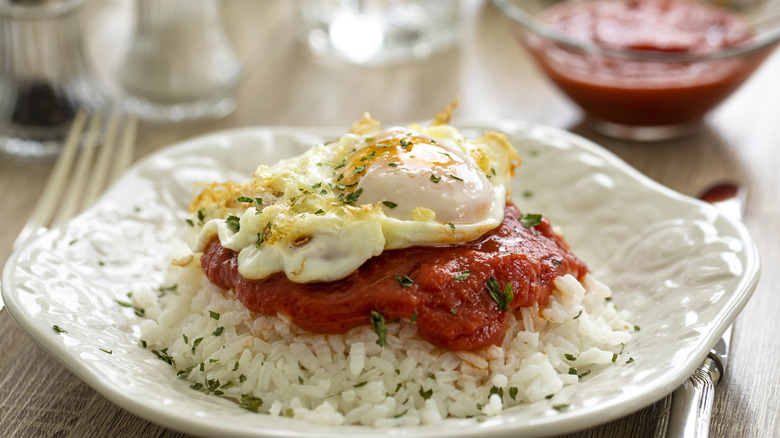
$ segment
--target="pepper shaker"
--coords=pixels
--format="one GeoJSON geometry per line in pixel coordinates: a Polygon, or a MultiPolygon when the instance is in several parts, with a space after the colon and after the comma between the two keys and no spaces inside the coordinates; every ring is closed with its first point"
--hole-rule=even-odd
{"type": "Polygon", "coordinates": [[[9,156],[25,159],[47,158],[56,155],[78,109],[94,110],[104,105],[108,98],[94,74],[87,56],[82,33],[81,12],[83,0],[0,0],[0,151],[9,156]]]}

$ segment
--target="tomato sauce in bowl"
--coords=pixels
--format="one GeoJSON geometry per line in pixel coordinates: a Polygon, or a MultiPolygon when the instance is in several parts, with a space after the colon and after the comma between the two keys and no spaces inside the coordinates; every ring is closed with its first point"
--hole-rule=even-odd
{"type": "MultiPolygon", "coordinates": [[[[742,84],[769,54],[776,44],[755,45],[756,35],[748,22],[730,11],[690,0],[595,0],[591,1],[560,3],[539,13],[533,22],[539,32],[530,31],[526,33],[525,43],[541,68],[566,95],[583,109],[596,129],[617,137],[647,136],[639,139],[660,139],[677,136],[690,130],[710,111],[742,84]]],[[[498,2],[504,8],[508,2],[498,2]]]]}

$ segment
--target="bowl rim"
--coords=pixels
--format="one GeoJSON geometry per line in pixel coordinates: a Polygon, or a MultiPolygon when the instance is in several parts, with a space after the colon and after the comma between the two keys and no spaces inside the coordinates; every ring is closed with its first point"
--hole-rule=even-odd
{"type": "Polygon", "coordinates": [[[725,48],[706,54],[674,53],[628,49],[616,49],[600,45],[596,43],[583,41],[572,38],[550,26],[546,25],[517,5],[517,0],[493,0],[493,4],[499,8],[506,16],[526,29],[549,39],[562,46],[584,52],[595,54],[641,61],[660,62],[698,62],[725,59],[754,53],[765,49],[769,49],[780,41],[780,25],[765,29],[761,28],[773,22],[780,22],[780,16],[774,16],[768,19],[761,20],[757,25],[750,25],[757,33],[747,43],[725,48]]]}

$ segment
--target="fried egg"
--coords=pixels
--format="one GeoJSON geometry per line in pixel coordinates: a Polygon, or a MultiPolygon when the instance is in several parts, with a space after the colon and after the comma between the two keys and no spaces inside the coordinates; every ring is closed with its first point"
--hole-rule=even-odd
{"type": "Polygon", "coordinates": [[[457,129],[445,124],[428,126],[414,125],[384,129],[373,119],[366,117],[337,141],[314,146],[302,155],[270,165],[260,165],[249,184],[215,183],[204,188],[189,207],[197,222],[193,245],[196,252],[202,251],[210,240],[217,237],[224,247],[238,252],[238,272],[247,279],[262,279],[281,272],[294,282],[326,282],[345,278],[367,260],[387,250],[416,246],[458,245],[473,240],[501,224],[505,205],[510,196],[509,182],[518,163],[516,151],[500,133],[489,133],[475,140],[466,140],[457,129]]]}

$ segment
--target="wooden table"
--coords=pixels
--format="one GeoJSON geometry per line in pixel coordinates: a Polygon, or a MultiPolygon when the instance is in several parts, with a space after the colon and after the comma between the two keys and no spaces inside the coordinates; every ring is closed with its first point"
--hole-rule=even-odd
{"type": "MultiPolygon", "coordinates": [[[[760,285],[735,325],[733,354],[727,376],[717,389],[712,431],[715,437],[780,436],[780,373],[776,372],[780,357],[780,298],[773,297],[780,282],[780,103],[780,52],[776,52],[748,83],[709,117],[703,130],[676,141],[644,144],[612,140],[593,133],[581,125],[579,112],[543,76],[512,37],[507,22],[493,6],[479,2],[469,2],[465,38],[462,47],[420,64],[373,68],[326,64],[314,58],[295,40],[292,2],[276,1],[227,0],[225,6],[230,35],[247,68],[234,113],[222,120],[170,126],[142,124],[139,131],[136,159],[178,140],[216,130],[253,125],[298,125],[346,127],[367,110],[385,123],[429,118],[459,94],[462,98],[456,116],[486,119],[527,120],[566,129],[595,140],[656,181],[682,193],[695,196],[705,185],[725,178],[743,181],[749,191],[746,225],[759,246],[763,269],[760,285]]],[[[0,437],[81,436],[184,436],[122,410],[102,397],[33,343],[5,311],[0,316],[0,437]]],[[[14,240],[31,211],[51,169],[51,162],[19,163],[0,156],[0,211],[4,212],[0,237],[0,263],[8,258],[14,240]]],[[[131,28],[130,4],[126,0],[92,1],[86,3],[90,48],[96,67],[109,85],[131,28]]],[[[627,417],[571,436],[651,437],[656,414],[653,406],[627,417]]]]}

